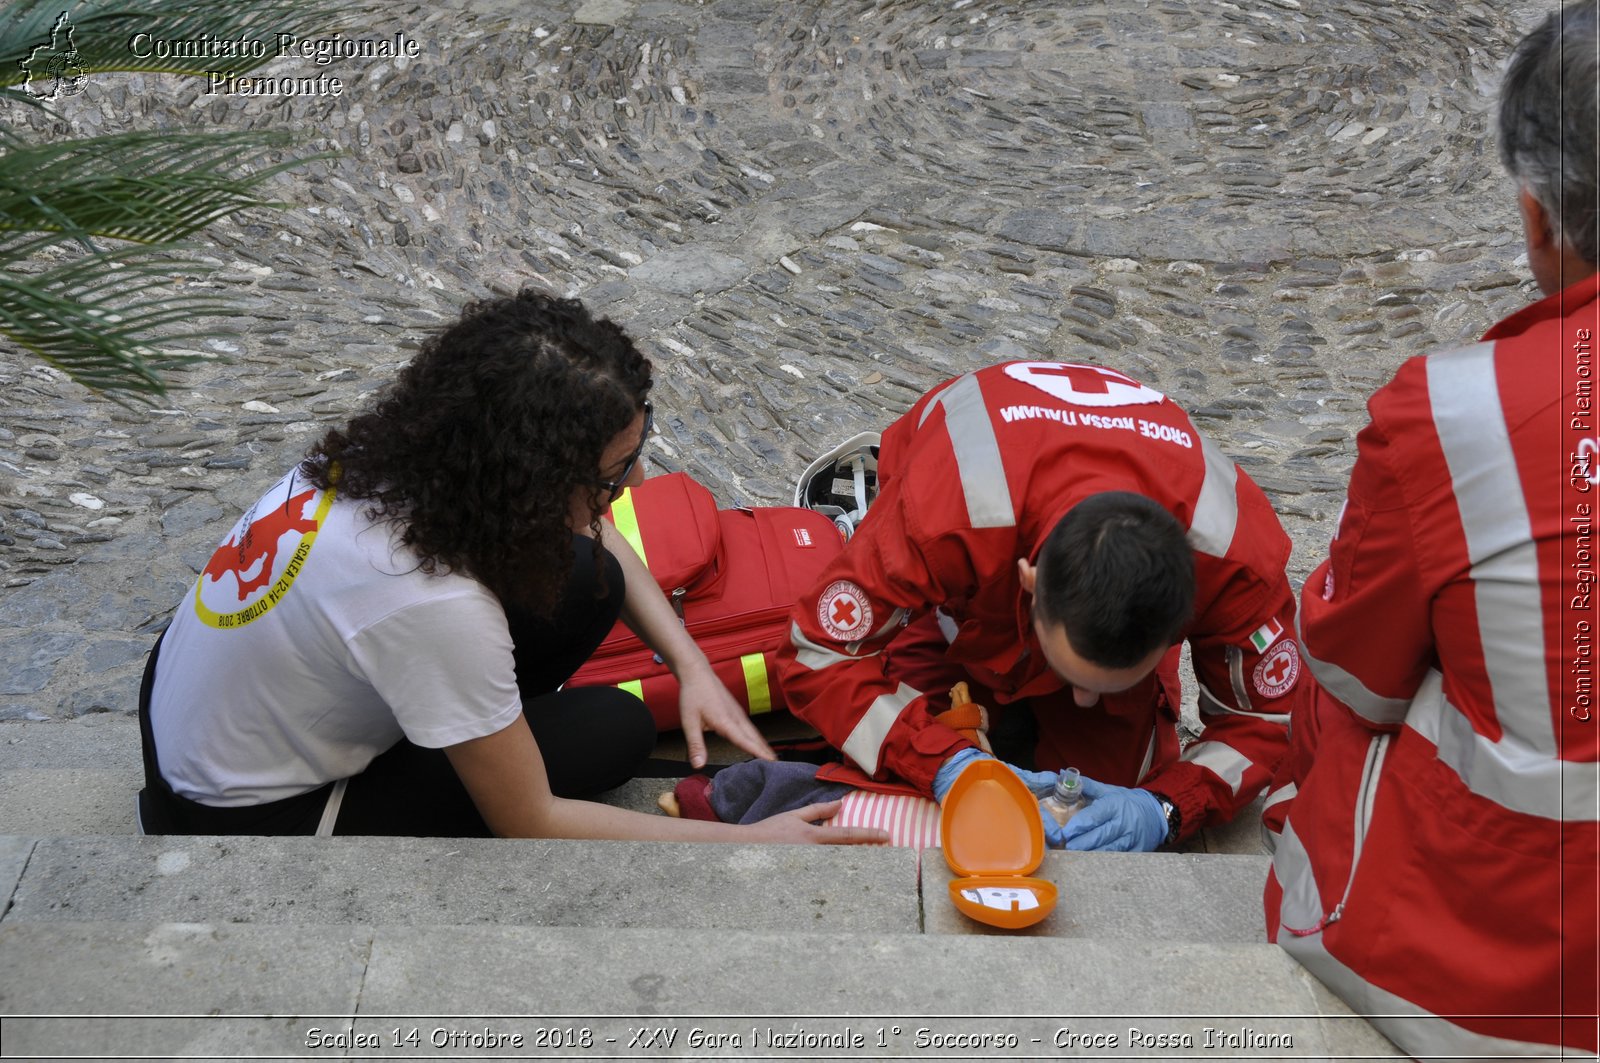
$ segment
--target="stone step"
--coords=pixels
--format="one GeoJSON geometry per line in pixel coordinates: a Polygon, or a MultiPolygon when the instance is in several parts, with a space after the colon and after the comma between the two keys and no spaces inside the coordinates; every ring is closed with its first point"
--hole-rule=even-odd
{"type": "MultiPolygon", "coordinates": [[[[7,767],[0,757],[0,834],[41,836],[126,835],[138,833],[135,798],[144,781],[142,767],[95,768],[77,767],[7,767]]],[[[637,779],[595,799],[639,811],[658,813],[658,795],[671,789],[674,780],[637,779]]]]}
{"type": "MultiPolygon", "coordinates": [[[[142,785],[142,767],[136,718],[101,714],[67,721],[0,721],[0,833],[34,836],[135,833],[134,795],[142,785]]],[[[1202,831],[1181,846],[1182,852],[1262,855],[1258,803],[1227,824],[1202,831]]],[[[607,803],[654,813],[659,794],[672,788],[673,780],[639,779],[597,798],[607,803]]],[[[804,725],[784,715],[760,721],[768,737],[804,734],[804,725]]],[[[685,759],[681,734],[663,734],[656,755],[669,759],[685,759]]],[[[713,759],[727,762],[740,754],[714,735],[708,746],[713,759]]]]}
{"type": "MultiPolygon", "coordinates": [[[[138,833],[134,798],[144,782],[141,765],[112,767],[18,766],[0,750],[0,834],[39,836],[125,835],[138,833]]],[[[672,789],[676,779],[640,778],[594,797],[596,801],[658,815],[660,795],[672,789]]]]}
{"type": "Polygon", "coordinates": [[[0,720],[0,771],[25,768],[71,768],[122,769],[136,773],[143,772],[138,720],[130,715],[100,713],[67,720],[0,720]]]}
{"type": "Polygon", "coordinates": [[[303,1058],[353,1047],[352,1056],[507,1055],[520,1048],[524,1058],[858,1058],[1197,1058],[1396,1059],[1405,1057],[1273,945],[1039,940],[1025,943],[837,928],[825,932],[554,926],[230,923],[224,920],[18,921],[0,921],[0,992],[7,1057],[303,1058]],[[564,1053],[534,1048],[552,1030],[573,1039],[564,1053]],[[404,1040],[417,1029],[418,1048],[404,1040]]]}
{"type": "MultiPolygon", "coordinates": [[[[945,936],[1003,934],[963,917],[953,908],[946,885],[952,876],[937,849],[922,855],[902,848],[711,845],[563,840],[171,837],[6,838],[0,846],[0,888],[10,887],[5,922],[116,921],[285,924],[472,924],[931,934],[945,936]]],[[[1174,853],[1124,854],[1051,852],[1038,872],[1061,891],[1056,911],[1024,936],[1081,940],[1258,944],[1264,940],[1260,897],[1266,871],[1265,857],[1174,853]]]]}
{"type": "Polygon", "coordinates": [[[0,768],[0,833],[38,836],[129,835],[137,832],[135,797],[144,780],[141,768],[0,768]]]}

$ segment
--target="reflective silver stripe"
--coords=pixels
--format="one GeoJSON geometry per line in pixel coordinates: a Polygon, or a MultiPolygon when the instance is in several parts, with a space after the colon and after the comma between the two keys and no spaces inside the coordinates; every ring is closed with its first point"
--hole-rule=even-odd
{"type": "Polygon", "coordinates": [[[945,407],[945,423],[958,469],[971,528],[999,528],[1015,526],[1015,514],[1001,453],[981,389],[975,377],[969,374],[956,379],[923,409],[922,421],[926,420],[936,402],[945,407]]]}
{"type": "Polygon", "coordinates": [[[1358,790],[1355,812],[1355,824],[1351,862],[1351,871],[1338,907],[1342,909],[1352,889],[1355,876],[1375,808],[1376,792],[1382,780],[1382,768],[1391,739],[1390,733],[1380,733],[1370,739],[1358,790]]]}
{"type": "Polygon", "coordinates": [[[1297,796],[1297,784],[1291,781],[1281,788],[1268,794],[1262,806],[1263,813],[1268,809],[1284,801],[1290,800],[1297,796]]]}
{"type": "Polygon", "coordinates": [[[1236,489],[1237,467],[1206,436],[1198,433],[1205,465],[1205,476],[1195,508],[1187,539],[1191,547],[1218,558],[1226,555],[1234,537],[1238,520],[1236,489]]]}
{"type": "Polygon", "coordinates": [[[1260,810],[1260,819],[1261,837],[1263,845],[1269,855],[1275,853],[1279,840],[1279,833],[1271,828],[1267,822],[1267,812],[1273,807],[1297,796],[1297,785],[1291,781],[1279,790],[1268,794],[1260,810]]]}
{"type": "Polygon", "coordinates": [[[1319,685],[1364,719],[1375,724],[1384,725],[1398,724],[1403,721],[1412,703],[1411,699],[1382,696],[1373,692],[1356,676],[1334,663],[1318,659],[1309,650],[1302,629],[1303,613],[1298,613],[1295,620],[1297,641],[1303,658],[1319,685]]]}
{"type": "Polygon", "coordinates": [[[855,763],[870,775],[878,770],[879,758],[884,740],[906,706],[922,694],[902,682],[895,692],[883,694],[874,700],[840,748],[855,763]]]}
{"type": "Polygon", "coordinates": [[[1225,651],[1228,660],[1230,677],[1236,698],[1236,702],[1240,707],[1248,709],[1252,705],[1244,679],[1243,670],[1243,652],[1241,648],[1236,646],[1228,646],[1225,651]]]}
{"type": "MultiPolygon", "coordinates": [[[[1318,926],[1323,922],[1324,912],[1309,858],[1295,831],[1292,814],[1278,836],[1272,859],[1273,869],[1282,891],[1279,914],[1281,930],[1304,930],[1318,926]]],[[[1279,939],[1282,944],[1286,934],[1280,933],[1279,939]]]]}
{"type": "Polygon", "coordinates": [[[1246,771],[1252,766],[1252,762],[1226,743],[1215,740],[1202,740],[1191,745],[1180,758],[1184,762],[1191,763],[1212,771],[1228,783],[1235,796],[1240,792],[1246,771]]]}
{"type": "Polygon", "coordinates": [[[1202,684],[1198,684],[1197,707],[1200,715],[1225,715],[1233,711],[1218,699],[1202,684]]]}
{"type": "Polygon", "coordinates": [[[1497,718],[1509,737],[1525,743],[1543,755],[1556,758],[1558,751],[1545,657],[1544,615],[1539,583],[1537,547],[1530,536],[1520,545],[1474,564],[1471,573],[1474,584],[1477,617],[1485,664],[1493,692],[1497,718]]]}
{"type": "Polygon", "coordinates": [[[1451,476],[1473,563],[1529,540],[1532,534],[1521,490],[1510,490],[1521,483],[1500,403],[1493,358],[1494,343],[1484,343],[1428,357],[1425,362],[1429,398],[1434,424],[1451,476]]]}
{"type": "Polygon", "coordinates": [[[959,623],[941,607],[935,610],[935,619],[939,630],[946,643],[953,643],[959,633],[959,623]]]}
{"type": "MultiPolygon", "coordinates": [[[[1278,945],[1410,1056],[1434,1058],[1491,1058],[1527,1056],[1550,1058],[1561,1054],[1553,1046],[1495,1038],[1468,1031],[1367,980],[1329,953],[1319,932],[1299,937],[1284,930],[1278,935],[1278,945]]],[[[1316,926],[1322,917],[1310,861],[1294,831],[1292,818],[1278,838],[1272,861],[1283,897],[1279,912],[1281,927],[1303,929],[1316,926]]]]}
{"type": "Polygon", "coordinates": [[[804,667],[815,671],[843,662],[877,656],[876,652],[855,658],[812,642],[804,636],[798,624],[792,624],[790,635],[791,643],[796,649],[796,661],[804,667]]]}
{"type": "Polygon", "coordinates": [[[1532,755],[1555,759],[1558,752],[1545,658],[1544,623],[1537,554],[1526,503],[1499,396],[1491,342],[1430,357],[1425,362],[1434,426],[1448,467],[1468,549],[1481,645],[1498,721],[1505,732],[1500,742],[1521,748],[1501,758],[1527,763],[1532,755]]]}
{"type": "MultiPolygon", "coordinates": [[[[930,393],[928,400],[925,404],[918,420],[918,427],[921,428],[932,414],[934,407],[943,397],[942,392],[949,389],[947,388],[957,381],[952,381],[943,388],[930,393]]],[[[961,377],[956,380],[966,379],[966,377],[961,377]]]]}
{"type": "Polygon", "coordinates": [[[331,837],[342,803],[348,784],[348,779],[339,779],[333,785],[326,802],[315,833],[316,837],[331,837]]]}
{"type": "Polygon", "coordinates": [[[1469,720],[1443,695],[1441,673],[1430,671],[1413,702],[1405,724],[1437,746],[1439,760],[1455,772],[1470,791],[1510,810],[1547,819],[1574,822],[1593,822],[1600,818],[1600,792],[1593,763],[1563,761],[1526,745],[1508,731],[1497,743],[1474,731],[1469,720]]]}
{"type": "Polygon", "coordinates": [[[1199,687],[1198,708],[1202,716],[1221,716],[1225,715],[1244,716],[1277,724],[1287,726],[1290,718],[1289,713],[1273,714],[1236,709],[1222,702],[1213,695],[1201,683],[1199,687]]]}
{"type": "Polygon", "coordinates": [[[1150,772],[1153,766],[1158,744],[1158,733],[1154,728],[1150,736],[1142,763],[1136,778],[1142,782],[1150,772]]]}

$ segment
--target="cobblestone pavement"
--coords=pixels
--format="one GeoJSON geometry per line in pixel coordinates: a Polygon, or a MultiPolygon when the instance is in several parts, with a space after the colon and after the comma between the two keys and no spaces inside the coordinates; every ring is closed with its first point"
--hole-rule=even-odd
{"type": "Polygon", "coordinates": [[[328,425],[342,420],[467,299],[535,283],[582,296],[640,336],[658,366],[656,467],[692,471],[728,502],[780,503],[811,456],[850,432],[880,427],[941,378],[1008,357],[1088,360],[1116,367],[1174,396],[1268,492],[1297,543],[1291,571],[1298,583],[1327,547],[1369,393],[1407,356],[1466,341],[1532,297],[1510,190],[1495,160],[1491,108],[1500,65],[1521,33],[1554,4],[1443,0],[1124,0],[1049,2],[862,0],[672,2],[478,0],[468,4],[393,6],[347,36],[411,35],[423,48],[414,61],[282,62],[261,73],[340,75],[347,87],[338,99],[207,96],[200,81],[102,74],[62,107],[73,129],[292,127],[343,155],[278,178],[271,193],[292,207],[217,224],[205,240],[214,274],[173,279],[236,304],[238,337],[208,344],[216,359],[182,375],[158,409],[130,411],[95,398],[12,350],[0,354],[0,719],[133,711],[140,659],[229,522],[328,425]]]}

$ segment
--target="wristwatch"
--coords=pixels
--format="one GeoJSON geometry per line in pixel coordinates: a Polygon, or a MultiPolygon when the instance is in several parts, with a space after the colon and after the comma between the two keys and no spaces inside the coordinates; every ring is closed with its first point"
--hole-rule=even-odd
{"type": "Polygon", "coordinates": [[[1182,821],[1181,813],[1175,803],[1165,795],[1151,790],[1152,796],[1156,798],[1166,818],[1169,830],[1163,844],[1172,844],[1177,840],[1181,829],[1182,821]]]}

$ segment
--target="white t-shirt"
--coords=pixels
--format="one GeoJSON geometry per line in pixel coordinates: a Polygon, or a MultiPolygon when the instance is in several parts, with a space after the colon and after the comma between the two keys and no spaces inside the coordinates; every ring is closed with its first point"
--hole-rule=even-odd
{"type": "Polygon", "coordinates": [[[403,736],[419,746],[438,748],[498,732],[521,712],[507,620],[496,596],[475,579],[458,573],[427,575],[391,525],[368,520],[365,503],[319,489],[292,470],[235,524],[183,602],[163,640],[151,700],[152,725],[163,776],[179,795],[216,807],[238,807],[289,797],[355,774],[403,736]]]}

